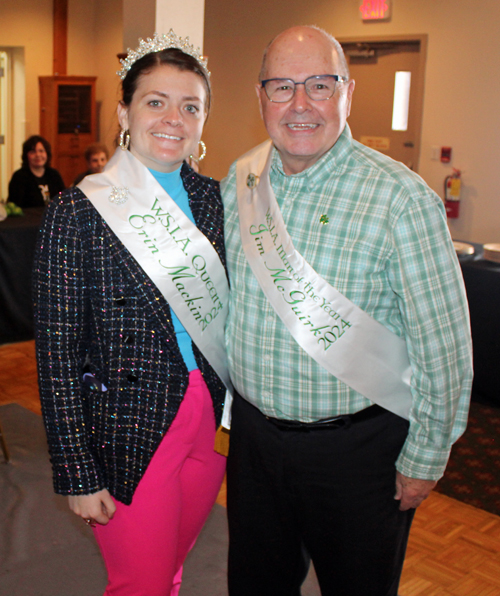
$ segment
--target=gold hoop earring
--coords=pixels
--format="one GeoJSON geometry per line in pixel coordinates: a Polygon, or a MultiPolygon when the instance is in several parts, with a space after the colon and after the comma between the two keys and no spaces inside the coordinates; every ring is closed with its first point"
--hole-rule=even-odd
{"type": "Polygon", "coordinates": [[[122,129],[119,136],[119,144],[120,148],[124,151],[128,150],[130,143],[130,134],[128,130],[122,129]]]}
{"type": "Polygon", "coordinates": [[[206,155],[207,149],[206,151],[206,146],[204,142],[200,140],[199,143],[202,152],[200,156],[197,158],[192,155],[188,157],[194,161],[194,162],[198,163],[204,159],[206,155]]]}

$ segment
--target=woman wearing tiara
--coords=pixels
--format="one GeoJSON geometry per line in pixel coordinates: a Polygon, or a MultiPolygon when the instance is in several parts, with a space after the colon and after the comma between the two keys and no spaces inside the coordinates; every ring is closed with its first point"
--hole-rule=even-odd
{"type": "Polygon", "coordinates": [[[183,563],[215,501],[225,470],[225,458],[214,451],[214,437],[221,418],[227,374],[223,337],[227,290],[223,238],[223,214],[218,183],[194,172],[186,163],[197,151],[206,118],[209,110],[211,90],[206,64],[197,49],[171,32],[145,41],[122,62],[122,99],[118,106],[120,146],[102,174],[90,176],[58,197],[47,208],[35,261],[35,295],[36,339],[40,392],[57,494],[69,495],[69,507],[93,528],[108,571],[107,596],[175,595],[179,592],[183,563]]]}

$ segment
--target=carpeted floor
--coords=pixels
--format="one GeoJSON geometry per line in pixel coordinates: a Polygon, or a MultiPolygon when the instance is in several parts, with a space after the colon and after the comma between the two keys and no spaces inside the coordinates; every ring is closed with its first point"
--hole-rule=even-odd
{"type": "Polygon", "coordinates": [[[78,596],[102,594],[105,583],[105,572],[90,529],[69,513],[64,497],[53,495],[50,466],[41,418],[16,404],[11,404],[0,407],[0,418],[11,456],[11,464],[0,463],[0,594],[7,596],[78,596]]]}
{"type": "MultiPolygon", "coordinates": [[[[68,510],[65,498],[53,494],[50,466],[41,418],[16,404],[0,406],[0,418],[11,455],[11,463],[5,464],[0,452],[0,596],[97,596],[103,592],[106,581],[106,573],[97,547],[90,529],[68,510]]],[[[225,509],[216,504],[196,544],[185,564],[181,596],[227,596],[226,580],[227,528],[225,509]]],[[[312,570],[303,587],[303,596],[319,596],[320,592],[312,570]]]]}
{"type": "MultiPolygon", "coordinates": [[[[15,404],[0,406],[0,418],[11,453],[11,464],[5,464],[0,453],[0,596],[97,596],[103,592],[106,581],[106,573],[91,530],[69,511],[65,498],[53,494],[50,467],[41,417],[15,404]]],[[[467,431],[454,447],[445,476],[438,484],[437,491],[500,516],[500,409],[472,402],[467,431]]],[[[216,504],[195,547],[186,560],[181,596],[227,596],[226,579],[227,529],[225,509],[216,504]]],[[[303,587],[303,596],[319,596],[320,592],[313,571],[303,587]]]]}
{"type": "Polygon", "coordinates": [[[450,459],[444,476],[439,482],[436,490],[441,493],[494,514],[500,515],[500,408],[471,402],[468,425],[464,434],[453,447],[450,459]]]}

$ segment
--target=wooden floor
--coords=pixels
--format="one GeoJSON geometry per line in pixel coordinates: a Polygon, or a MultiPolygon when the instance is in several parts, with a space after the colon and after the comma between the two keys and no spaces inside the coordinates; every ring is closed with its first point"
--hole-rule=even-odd
{"type": "MultiPolygon", "coordinates": [[[[438,493],[433,493],[417,510],[410,538],[404,570],[399,592],[401,596],[500,596],[500,517],[461,503],[438,493]]],[[[15,402],[40,415],[33,341],[15,344],[0,346],[0,405],[15,402]]],[[[218,503],[225,504],[225,483],[219,495],[218,503]]]]}

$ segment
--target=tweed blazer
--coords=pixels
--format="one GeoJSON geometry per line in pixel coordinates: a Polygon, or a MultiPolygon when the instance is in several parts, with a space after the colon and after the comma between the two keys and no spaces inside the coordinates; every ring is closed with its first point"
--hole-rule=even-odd
{"type": "MultiPolygon", "coordinates": [[[[188,373],[178,346],[168,303],[80,189],[72,187],[55,198],[46,211],[35,256],[34,279],[35,331],[40,394],[52,465],[55,491],[61,494],[89,494],[105,488],[119,501],[128,504],[155,451],[176,415],[188,385],[188,373]]],[[[214,246],[225,266],[223,231],[223,212],[218,182],[199,175],[183,163],[181,174],[196,224],[214,246]]],[[[220,420],[225,390],[221,381],[193,343],[196,360],[212,396],[217,425],[220,420]]]]}

